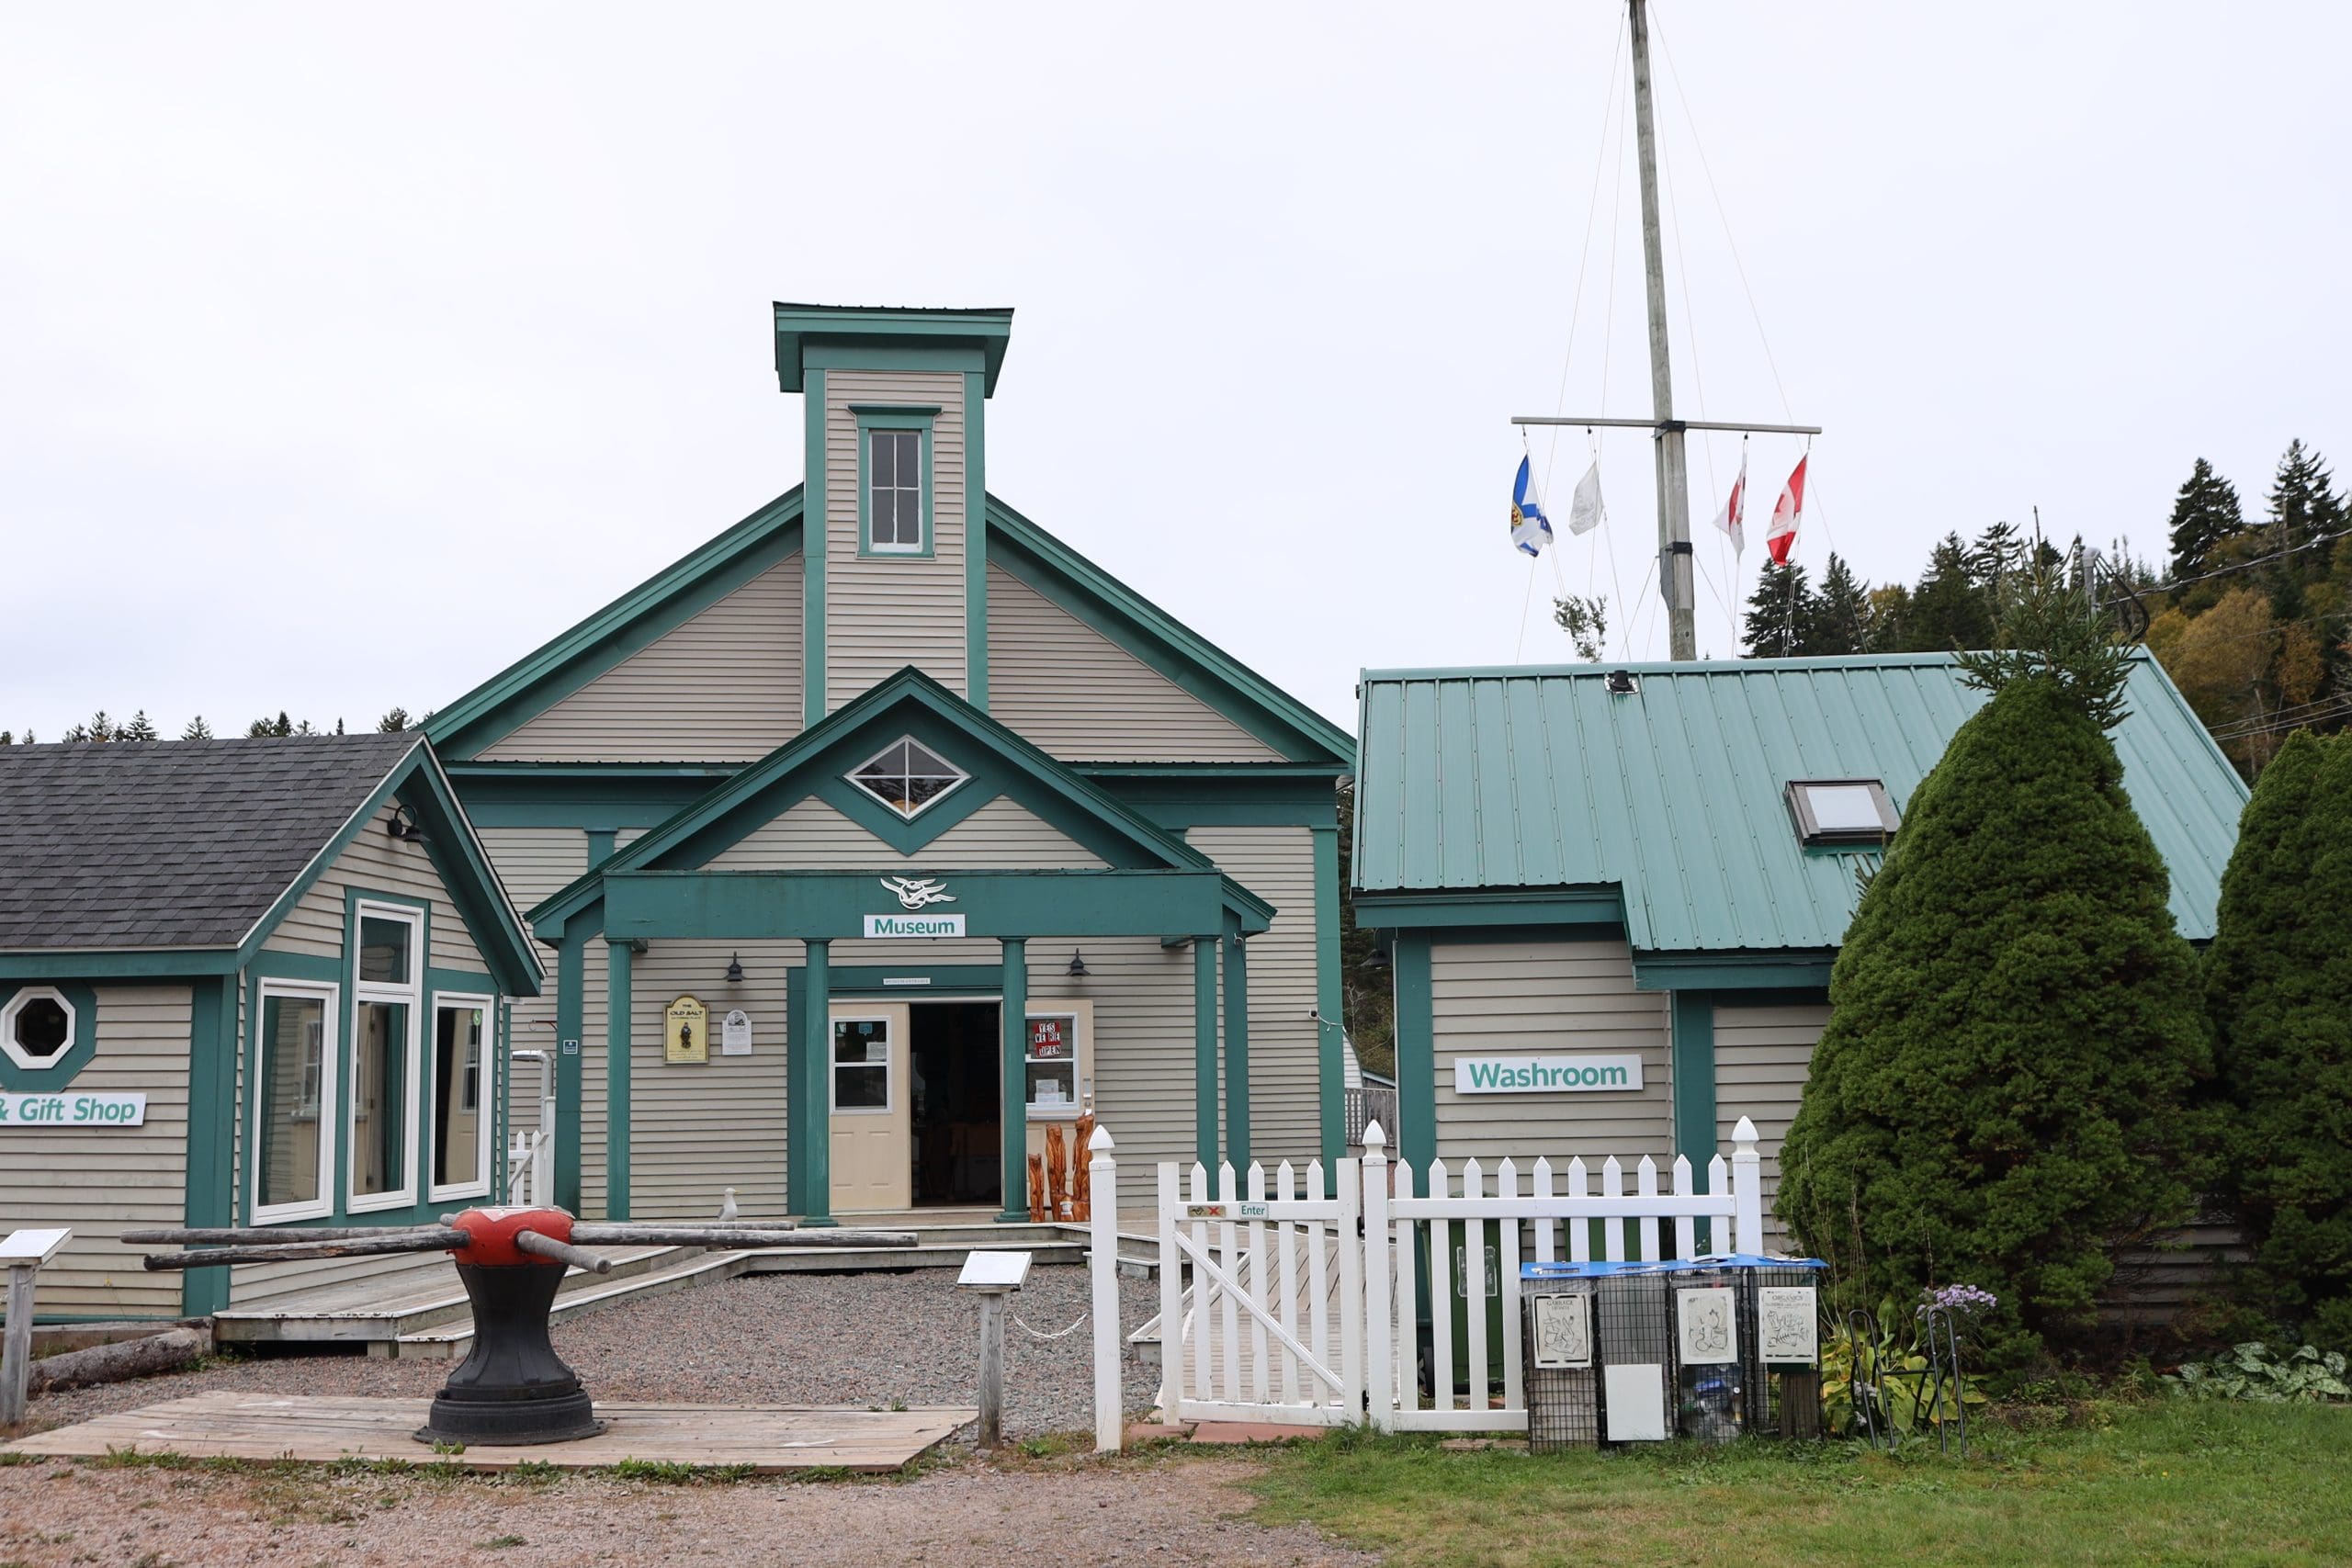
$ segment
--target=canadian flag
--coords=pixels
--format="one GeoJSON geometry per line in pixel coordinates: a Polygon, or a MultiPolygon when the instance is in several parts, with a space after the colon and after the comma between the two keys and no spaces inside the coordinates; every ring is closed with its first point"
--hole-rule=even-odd
{"type": "Polygon", "coordinates": [[[1800,461],[1790,476],[1777,501],[1766,537],[1767,546],[1774,564],[1786,566],[1792,554],[1802,516],[1808,456],[1800,461]]]}
{"type": "Polygon", "coordinates": [[[1714,520],[1715,525],[1728,536],[1737,555],[1744,553],[1744,502],[1747,474],[1747,457],[1743,452],[1740,470],[1723,508],[1714,520]]]}

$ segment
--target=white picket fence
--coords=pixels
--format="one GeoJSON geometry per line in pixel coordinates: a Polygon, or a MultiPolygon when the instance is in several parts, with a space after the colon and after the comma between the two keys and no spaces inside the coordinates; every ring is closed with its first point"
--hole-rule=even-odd
{"type": "MultiPolygon", "coordinates": [[[[1520,1261],[1653,1260],[1763,1251],[1761,1164],[1754,1122],[1741,1117],[1729,1159],[1715,1155],[1701,1191],[1688,1158],[1674,1157],[1662,1190],[1658,1163],[1645,1156],[1628,1172],[1613,1156],[1600,1165],[1598,1191],[1580,1156],[1557,1174],[1548,1161],[1464,1164],[1457,1175],[1438,1160],[1420,1173],[1387,1159],[1383,1128],[1367,1127],[1363,1157],[1275,1169],[1271,1193],[1263,1167],[1253,1164],[1239,1184],[1230,1165],[1219,1168],[1213,1195],[1204,1167],[1159,1163],[1156,1193],[1161,1368],[1159,1406],[1164,1418],[1323,1426],[1366,1420],[1380,1428],[1508,1433],[1527,1428],[1520,1351],[1520,1261]],[[1463,1278],[1464,1377],[1456,1380],[1450,1274],[1463,1278]],[[1433,1304],[1428,1357],[1419,1354],[1421,1292],[1433,1304]],[[1499,1337],[1489,1330],[1487,1301],[1498,1295],[1499,1337]],[[1495,1238],[1490,1277],[1485,1233],[1491,1223],[1495,1238]]],[[[1092,1162],[1098,1405],[1118,1401],[1115,1236],[1105,1217],[1117,1191],[1108,1133],[1096,1131],[1092,1162]]],[[[1119,1416],[1098,1407],[1098,1447],[1116,1448],[1119,1416]]]]}

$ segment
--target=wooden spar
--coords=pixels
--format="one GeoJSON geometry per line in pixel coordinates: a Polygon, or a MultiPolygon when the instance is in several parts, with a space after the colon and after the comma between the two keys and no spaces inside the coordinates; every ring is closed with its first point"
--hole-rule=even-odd
{"type": "Polygon", "coordinates": [[[711,1225],[582,1222],[573,1224],[571,1240],[577,1246],[682,1246],[739,1248],[786,1247],[906,1247],[917,1245],[914,1234],[862,1232],[828,1228],[801,1230],[711,1225]]]}
{"type": "Polygon", "coordinates": [[[428,1230],[377,1231],[373,1239],[351,1239],[220,1247],[196,1252],[146,1256],[141,1264],[150,1271],[240,1264],[458,1249],[469,1244],[470,1236],[463,1230],[435,1227],[428,1230]]]}
{"type": "Polygon", "coordinates": [[[394,1235],[415,1235],[415,1225],[323,1227],[281,1225],[274,1226],[152,1228],[122,1232],[117,1239],[130,1246],[159,1245],[207,1246],[215,1245],[275,1245],[300,1242],[362,1240],[394,1235]]]}
{"type": "Polygon", "coordinates": [[[614,1266],[609,1258],[527,1229],[520,1229],[514,1234],[514,1244],[517,1250],[536,1257],[544,1258],[598,1274],[608,1274],[614,1266]]]}

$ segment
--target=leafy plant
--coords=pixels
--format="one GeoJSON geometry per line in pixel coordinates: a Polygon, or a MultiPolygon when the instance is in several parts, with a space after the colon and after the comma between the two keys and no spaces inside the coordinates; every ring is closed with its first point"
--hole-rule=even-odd
{"type": "Polygon", "coordinates": [[[1826,1428],[1838,1436],[1855,1436],[1869,1428],[1906,1438],[1958,1417],[1963,1409],[1987,1404],[1987,1395],[1967,1386],[1955,1371],[1939,1385],[1919,1337],[1918,1320],[1900,1314],[1891,1300],[1883,1305],[1875,1335],[1843,1321],[1835,1325],[1821,1351],[1821,1389],[1826,1428]]]}
{"type": "Polygon", "coordinates": [[[2167,1387],[2182,1396],[2270,1403],[2328,1403],[2352,1401],[2352,1382],[2347,1382],[2347,1359],[2342,1352],[2324,1352],[2308,1343],[2281,1356],[2262,1340],[2240,1342],[2226,1356],[2211,1361],[2185,1363],[2165,1381],[2167,1387]]]}

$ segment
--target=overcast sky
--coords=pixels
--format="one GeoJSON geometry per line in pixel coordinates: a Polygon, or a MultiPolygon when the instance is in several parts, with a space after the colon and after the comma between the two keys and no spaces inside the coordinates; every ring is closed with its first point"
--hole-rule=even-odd
{"type": "MultiPolygon", "coordinates": [[[[1623,6],[87,6],[6,0],[0,30],[0,727],[55,735],[96,708],[231,731],[280,707],[326,725],[444,705],[800,479],[800,410],[774,381],[769,301],[1012,306],[1018,314],[989,427],[992,490],[1245,661],[1345,723],[1358,669],[1567,658],[1547,608],[1559,585],[1611,599],[1611,653],[1663,658],[1648,437],[1619,432],[1600,454],[1609,525],[1532,568],[1505,537],[1518,412],[1647,412],[1637,198],[1626,134],[1623,6]]],[[[2158,550],[2172,491],[2204,454],[2256,503],[2290,435],[2318,445],[2352,476],[2350,8],[2338,5],[1657,3],[1678,407],[1687,416],[1821,423],[1801,560],[1840,549],[1871,580],[1914,576],[1933,538],[2005,519],[2158,550]]],[[[1739,459],[1736,437],[1691,453],[1703,653],[1735,650],[1726,607],[1752,585],[1764,519],[1797,443],[1758,437],[1745,570],[1704,530],[1739,459]]],[[[1561,515],[1588,452],[1576,432],[1533,447],[1561,515]]]]}

